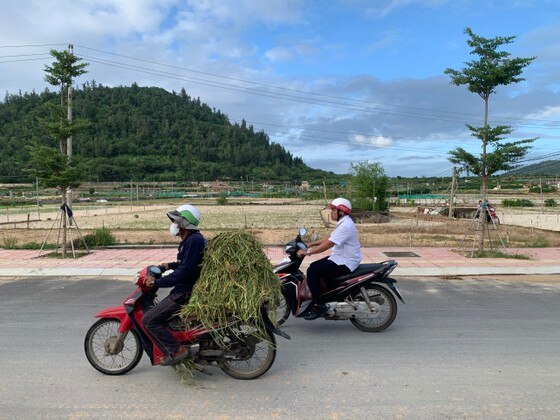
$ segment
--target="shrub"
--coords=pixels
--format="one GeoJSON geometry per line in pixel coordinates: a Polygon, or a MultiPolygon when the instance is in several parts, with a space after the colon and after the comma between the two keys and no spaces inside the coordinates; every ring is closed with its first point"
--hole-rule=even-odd
{"type": "Polygon", "coordinates": [[[502,205],[505,207],[534,207],[534,203],[531,201],[527,199],[506,199],[502,200],[502,205]]]}
{"type": "Polygon", "coordinates": [[[354,197],[352,200],[352,206],[354,211],[357,210],[370,210],[371,212],[372,206],[372,199],[370,198],[354,197]]]}
{"type": "Polygon", "coordinates": [[[219,205],[223,205],[227,204],[227,197],[224,195],[222,195],[217,198],[217,204],[219,205]]]}
{"type": "Polygon", "coordinates": [[[17,249],[17,238],[13,237],[8,237],[4,236],[3,239],[3,248],[8,249],[17,249]]]}
{"type": "Polygon", "coordinates": [[[504,258],[515,259],[530,260],[531,258],[524,254],[510,254],[497,250],[488,250],[486,251],[478,251],[473,254],[473,258],[504,258]]]}
{"type": "Polygon", "coordinates": [[[541,187],[537,185],[536,186],[532,186],[529,188],[529,192],[532,193],[541,193],[541,192],[545,193],[556,192],[557,189],[553,186],[547,185],[541,187]]]}
{"type": "Polygon", "coordinates": [[[545,248],[550,246],[550,243],[548,239],[542,236],[538,236],[535,238],[530,240],[526,240],[524,243],[525,248],[526,247],[533,248],[545,248]]]}
{"type": "MultiPolygon", "coordinates": [[[[103,227],[103,228],[96,229],[91,233],[84,236],[84,240],[88,247],[104,246],[108,246],[116,244],[116,239],[108,228],[103,227]]],[[[78,247],[82,242],[77,240],[76,242],[79,242],[78,247]]]]}
{"type": "Polygon", "coordinates": [[[32,250],[37,250],[41,249],[42,246],[43,248],[44,249],[53,249],[57,248],[55,244],[43,244],[35,242],[29,242],[18,247],[19,249],[32,250]]]}
{"type": "Polygon", "coordinates": [[[556,207],[557,203],[556,203],[555,199],[551,198],[544,200],[544,205],[547,207],[556,207]]]}

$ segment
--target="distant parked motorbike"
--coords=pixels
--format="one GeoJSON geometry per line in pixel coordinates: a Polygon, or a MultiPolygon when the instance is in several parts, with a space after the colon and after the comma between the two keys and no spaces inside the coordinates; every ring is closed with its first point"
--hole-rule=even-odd
{"type": "MultiPolygon", "coordinates": [[[[122,305],[102,310],[95,315],[99,320],[92,325],[86,335],[84,345],[87,359],[96,370],[108,375],[120,375],[129,372],[140,362],[144,350],[149,357],[152,365],[161,364],[164,358],[164,353],[145,331],[142,322],[143,314],[154,305],[154,292],[143,284],[148,274],[156,278],[161,276],[161,270],[156,266],[148,266],[137,274],[135,281],[137,289],[127,297],[122,305]]],[[[255,320],[264,324],[266,335],[256,334],[257,328],[253,325],[246,325],[232,319],[229,324],[221,327],[224,339],[218,342],[210,332],[205,329],[195,320],[191,320],[186,323],[177,316],[168,321],[168,329],[180,342],[189,348],[189,358],[197,364],[206,365],[216,365],[229,375],[237,379],[254,379],[266,373],[274,362],[277,348],[274,333],[289,339],[288,335],[276,328],[269,319],[267,305],[261,307],[261,320],[255,320]]]]}
{"type": "MultiPolygon", "coordinates": [[[[322,299],[329,309],[323,317],[328,320],[348,320],[359,329],[366,332],[379,332],[384,330],[392,324],[397,314],[397,304],[394,295],[404,304],[402,296],[396,285],[396,281],[388,276],[397,266],[397,261],[390,260],[379,263],[371,264],[360,264],[358,268],[349,274],[338,278],[330,284],[322,283],[322,299]]],[[[274,266],[273,270],[280,280],[282,287],[282,297],[276,311],[276,317],[279,324],[284,323],[292,313],[296,318],[305,317],[311,308],[311,295],[306,285],[305,278],[300,268],[302,262],[304,258],[297,255],[299,249],[307,250],[307,246],[301,238],[308,232],[302,227],[296,239],[285,245],[285,252],[288,256],[286,260],[274,266]]]]}

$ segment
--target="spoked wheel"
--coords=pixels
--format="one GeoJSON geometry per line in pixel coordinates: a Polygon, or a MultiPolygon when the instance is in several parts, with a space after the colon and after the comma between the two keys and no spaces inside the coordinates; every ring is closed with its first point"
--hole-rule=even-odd
{"type": "MultiPolygon", "coordinates": [[[[351,318],[350,320],[354,326],[363,331],[368,332],[379,332],[389,327],[393,322],[397,314],[397,306],[396,301],[392,294],[386,289],[383,287],[375,285],[369,285],[366,289],[366,291],[370,301],[375,309],[374,316],[359,318],[351,318]]],[[[360,291],[353,296],[353,299],[360,302],[364,302],[364,299],[360,291]]]]}
{"type": "Polygon", "coordinates": [[[130,330],[117,344],[118,330],[121,321],[114,319],[101,319],[90,327],[86,335],[84,345],[86,356],[88,360],[94,368],[103,373],[109,375],[120,375],[128,372],[134,368],[139,362],[142,356],[142,345],[138,333],[134,330],[130,330]]]}
{"type": "Polygon", "coordinates": [[[227,374],[233,378],[247,380],[256,378],[267,372],[273,364],[276,354],[276,343],[274,335],[267,330],[264,337],[260,336],[254,327],[243,325],[238,328],[225,339],[228,349],[226,358],[221,364],[221,369],[227,374]]]}
{"type": "Polygon", "coordinates": [[[278,325],[282,325],[288,318],[291,310],[289,302],[285,297],[282,293],[279,301],[276,308],[275,313],[276,320],[278,325]]]}

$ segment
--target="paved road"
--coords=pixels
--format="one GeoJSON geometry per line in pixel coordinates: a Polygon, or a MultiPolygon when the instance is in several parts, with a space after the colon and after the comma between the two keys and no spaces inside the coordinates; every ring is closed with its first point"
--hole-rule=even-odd
{"type": "Polygon", "coordinates": [[[97,279],[64,280],[28,278],[18,280],[0,279],[0,419],[28,418],[179,418],[194,416],[209,418],[530,418],[560,418],[560,318],[559,313],[560,283],[485,280],[448,280],[424,278],[398,282],[408,304],[400,306],[396,321],[389,330],[378,334],[362,333],[348,322],[289,320],[284,328],[292,337],[291,341],[280,339],[277,360],[266,376],[254,381],[238,381],[213,368],[213,376],[196,376],[200,387],[181,385],[171,368],[151,367],[145,357],[135,370],[122,377],[103,376],[88,365],[83,350],[83,338],[97,310],[120,302],[133,285],[129,282],[97,279]]]}

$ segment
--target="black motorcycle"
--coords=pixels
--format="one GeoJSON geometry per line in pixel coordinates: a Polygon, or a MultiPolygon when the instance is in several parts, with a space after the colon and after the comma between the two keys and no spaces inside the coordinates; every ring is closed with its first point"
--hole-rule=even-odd
{"type": "MultiPolygon", "coordinates": [[[[393,322],[397,313],[397,305],[395,295],[403,304],[404,301],[396,285],[396,281],[388,276],[397,266],[397,261],[389,260],[380,263],[370,264],[360,264],[358,268],[351,273],[337,278],[327,284],[322,282],[322,301],[326,303],[328,309],[323,317],[328,320],[348,320],[360,330],[368,332],[379,332],[389,327],[393,322]]],[[[298,249],[307,250],[307,246],[301,238],[306,234],[306,228],[301,228],[295,240],[288,243],[285,247],[285,253],[289,256],[286,260],[274,266],[273,270],[281,282],[282,288],[282,297],[276,311],[276,318],[279,324],[284,323],[292,313],[296,318],[305,317],[310,310],[311,296],[300,267],[304,258],[297,255],[298,249]]]]}

